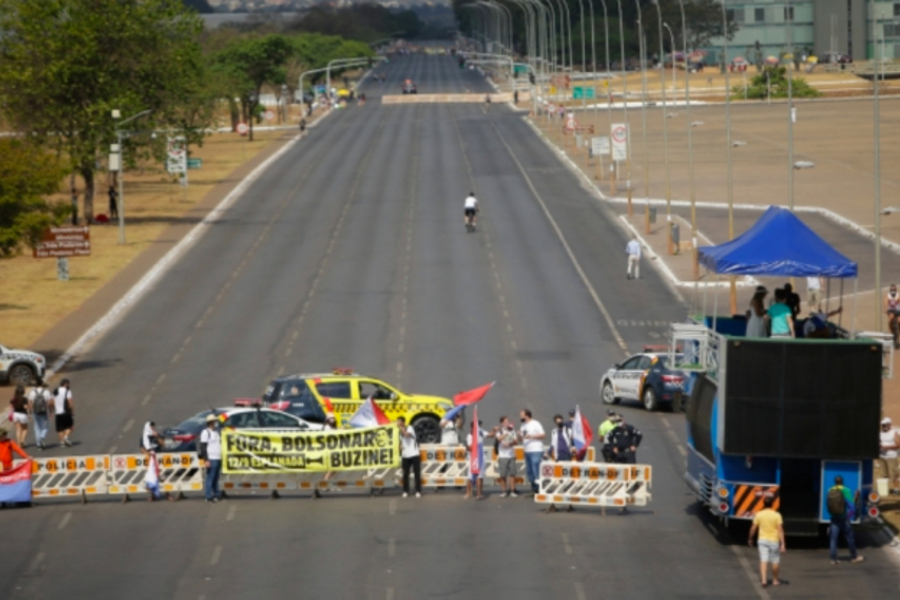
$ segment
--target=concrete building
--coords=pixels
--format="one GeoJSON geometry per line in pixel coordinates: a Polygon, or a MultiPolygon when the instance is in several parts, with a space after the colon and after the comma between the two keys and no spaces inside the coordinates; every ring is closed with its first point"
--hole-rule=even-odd
{"type": "MultiPolygon", "coordinates": [[[[900,0],[771,0],[724,0],[727,12],[740,26],[734,38],[728,42],[728,60],[741,55],[753,62],[757,43],[764,57],[777,56],[788,48],[790,37],[797,52],[821,55],[830,52],[846,54],[858,61],[883,56],[889,59],[900,58],[900,0]],[[793,27],[789,27],[791,12],[794,20],[793,27]]],[[[716,63],[720,58],[722,39],[712,39],[708,48],[707,63],[716,63]]]]}

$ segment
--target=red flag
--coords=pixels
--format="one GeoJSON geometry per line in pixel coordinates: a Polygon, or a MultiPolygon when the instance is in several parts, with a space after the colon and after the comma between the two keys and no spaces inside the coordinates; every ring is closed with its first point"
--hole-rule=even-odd
{"type": "Polygon", "coordinates": [[[471,390],[460,392],[454,396],[454,405],[467,405],[476,403],[480,401],[494,385],[497,382],[493,382],[471,390]]]}
{"type": "Polygon", "coordinates": [[[350,426],[355,427],[373,427],[390,424],[390,420],[379,406],[374,402],[371,395],[360,407],[357,411],[351,418],[349,422],[350,426]]]}

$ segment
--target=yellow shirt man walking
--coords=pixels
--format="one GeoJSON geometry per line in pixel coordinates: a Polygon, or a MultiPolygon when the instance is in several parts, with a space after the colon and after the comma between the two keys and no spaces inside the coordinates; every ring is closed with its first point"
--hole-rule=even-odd
{"type": "Polygon", "coordinates": [[[774,501],[774,496],[765,496],[764,501],[764,508],[755,515],[749,532],[748,545],[752,546],[754,535],[758,532],[758,539],[757,543],[760,556],[760,574],[762,587],[768,586],[767,565],[772,564],[772,584],[777,586],[782,584],[779,578],[780,568],[780,554],[786,550],[782,515],[772,508],[774,501]]]}

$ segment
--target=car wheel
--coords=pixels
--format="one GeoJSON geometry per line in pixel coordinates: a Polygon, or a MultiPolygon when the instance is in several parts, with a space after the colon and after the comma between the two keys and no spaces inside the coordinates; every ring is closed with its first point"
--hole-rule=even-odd
{"type": "Polygon", "coordinates": [[[620,400],[614,396],[614,392],[611,383],[607,381],[608,382],[604,382],[601,388],[601,395],[602,399],[605,404],[617,404],[620,400]]]}
{"type": "Polygon", "coordinates": [[[652,387],[648,386],[644,390],[642,398],[645,409],[649,411],[654,411],[657,409],[658,405],[655,393],[652,387]]]}
{"type": "Polygon", "coordinates": [[[9,380],[12,385],[19,386],[30,386],[35,379],[35,372],[31,367],[25,364],[17,364],[10,369],[9,374],[9,380]]]}
{"type": "Polygon", "coordinates": [[[432,416],[424,416],[416,418],[412,421],[412,425],[416,433],[417,441],[421,444],[436,444],[440,443],[441,436],[440,423],[438,419],[432,416]]]}

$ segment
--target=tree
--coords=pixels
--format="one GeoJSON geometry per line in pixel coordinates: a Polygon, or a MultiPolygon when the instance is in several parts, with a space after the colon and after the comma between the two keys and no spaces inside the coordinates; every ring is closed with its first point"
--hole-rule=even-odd
{"type": "MultiPolygon", "coordinates": [[[[747,99],[788,98],[788,88],[787,69],[782,66],[766,66],[763,71],[752,78],[746,92],[747,99]]],[[[806,79],[798,78],[792,78],[792,92],[794,97],[805,98],[821,96],[821,92],[807,83],[806,79]]],[[[736,86],[731,89],[734,98],[744,98],[744,90],[742,86],[736,86]]]]}
{"type": "Polygon", "coordinates": [[[70,207],[64,204],[46,202],[44,196],[57,192],[65,172],[63,165],[56,158],[32,143],[12,138],[0,138],[0,258],[9,258],[19,253],[23,242],[33,247],[40,238],[42,233],[48,226],[61,223],[70,212],[70,207]]]}
{"type": "Polygon", "coordinates": [[[99,158],[106,155],[115,137],[116,122],[111,115],[112,109],[119,109],[124,118],[148,109],[153,111],[138,127],[168,127],[175,102],[185,98],[184,88],[197,76],[199,47],[196,40],[203,26],[201,18],[177,0],[4,0],[0,5],[0,108],[16,128],[57,151],[85,181],[84,216],[89,223],[93,220],[94,175],[99,158]]]}
{"type": "MultiPolygon", "coordinates": [[[[707,46],[712,39],[723,35],[722,0],[684,0],[685,19],[687,23],[687,46],[689,51],[707,46]]],[[[681,12],[678,0],[660,0],[660,7],[663,21],[671,27],[675,38],[676,49],[672,49],[668,33],[664,31],[664,47],[667,52],[684,50],[684,33],[682,29],[681,12]]],[[[648,1],[642,10],[642,17],[647,38],[648,55],[658,54],[660,45],[657,9],[648,1]]],[[[727,10],[725,15],[727,22],[727,38],[732,40],[739,27],[734,18],[733,11],[727,10]]]]}
{"type": "Polygon", "coordinates": [[[285,82],[285,65],[295,51],[288,37],[278,34],[270,34],[262,37],[253,37],[238,39],[215,56],[214,60],[224,77],[230,81],[232,91],[240,98],[243,116],[249,124],[249,140],[253,141],[253,116],[259,105],[259,96],[264,85],[280,85],[285,82]]]}

